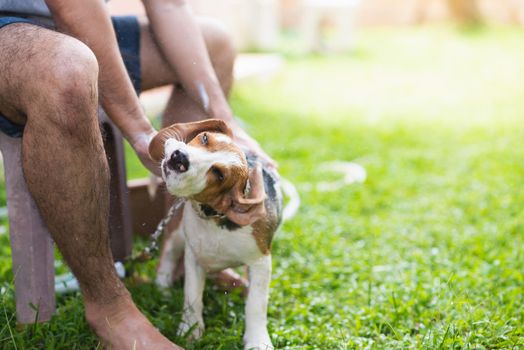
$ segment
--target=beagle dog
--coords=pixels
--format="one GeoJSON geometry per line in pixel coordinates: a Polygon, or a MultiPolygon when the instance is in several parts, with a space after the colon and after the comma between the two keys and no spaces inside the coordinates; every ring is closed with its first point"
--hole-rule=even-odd
{"type": "Polygon", "coordinates": [[[160,163],[162,174],[168,192],[177,197],[183,197],[187,199],[182,210],[182,218],[179,225],[164,241],[156,281],[159,286],[166,287],[171,285],[175,268],[180,256],[184,254],[185,281],[184,286],[184,305],[182,321],[179,327],[179,334],[189,333],[194,340],[202,335],[204,328],[202,298],[206,274],[246,264],[249,270],[249,289],[245,309],[245,330],[244,339],[245,349],[269,349],[273,348],[267,329],[267,307],[271,274],[271,245],[273,237],[282,220],[282,196],[278,182],[278,175],[262,167],[255,157],[246,157],[244,153],[232,140],[232,132],[223,121],[212,119],[194,123],[176,124],[161,130],[151,143],[149,151],[152,158],[160,163]]]}

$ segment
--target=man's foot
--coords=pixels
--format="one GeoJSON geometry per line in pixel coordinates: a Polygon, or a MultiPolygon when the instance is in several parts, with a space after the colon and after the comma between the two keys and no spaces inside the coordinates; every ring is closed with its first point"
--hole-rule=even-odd
{"type": "Polygon", "coordinates": [[[145,317],[135,306],[130,296],[122,296],[116,301],[102,305],[85,301],[86,319],[99,338],[104,348],[113,350],[144,349],[157,349],[161,350],[168,349],[182,349],[163,336],[145,317]]]}

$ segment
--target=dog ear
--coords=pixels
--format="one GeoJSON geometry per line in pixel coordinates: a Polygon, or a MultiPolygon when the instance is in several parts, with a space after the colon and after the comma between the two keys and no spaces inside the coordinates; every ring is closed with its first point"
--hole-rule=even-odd
{"type": "Polygon", "coordinates": [[[250,225],[266,215],[266,210],[264,205],[264,201],[266,197],[261,165],[257,164],[250,172],[248,181],[242,187],[241,183],[231,190],[231,199],[229,207],[224,213],[228,219],[241,226],[245,226],[250,225]]]}
{"type": "Polygon", "coordinates": [[[149,146],[149,153],[151,158],[157,162],[161,161],[164,155],[164,145],[166,141],[171,138],[175,138],[176,140],[188,143],[200,133],[205,131],[223,133],[232,138],[232,132],[231,130],[224,121],[217,119],[209,119],[201,121],[186,123],[178,123],[162,129],[158,133],[152,140],[149,146]]]}

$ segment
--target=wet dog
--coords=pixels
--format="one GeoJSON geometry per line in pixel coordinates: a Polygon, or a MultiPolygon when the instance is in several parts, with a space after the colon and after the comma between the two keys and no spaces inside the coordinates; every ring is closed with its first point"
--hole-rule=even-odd
{"type": "Polygon", "coordinates": [[[213,119],[194,123],[177,124],[161,130],[151,143],[150,148],[151,157],[160,163],[162,174],[168,192],[177,197],[186,197],[180,225],[164,240],[156,282],[159,286],[166,287],[171,285],[178,260],[184,254],[185,281],[184,288],[184,307],[182,321],[179,327],[179,334],[189,333],[194,338],[199,338],[204,330],[202,298],[206,274],[217,272],[230,267],[245,265],[249,268],[249,289],[245,309],[246,327],[244,337],[245,349],[270,349],[272,345],[267,329],[267,307],[271,274],[271,245],[274,235],[282,220],[282,197],[276,173],[263,167],[256,157],[249,157],[233,142],[231,131],[223,121],[213,119]]]}

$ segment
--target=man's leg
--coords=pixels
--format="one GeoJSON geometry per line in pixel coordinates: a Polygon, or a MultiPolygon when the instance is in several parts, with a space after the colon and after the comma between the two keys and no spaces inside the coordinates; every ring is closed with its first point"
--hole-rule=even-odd
{"type": "MultiPolygon", "coordinates": [[[[141,42],[140,55],[142,74],[142,91],[165,85],[175,85],[173,91],[163,115],[163,125],[170,125],[176,122],[187,122],[209,118],[201,107],[186,94],[179,84],[177,75],[168,64],[158,48],[146,19],[141,19],[141,42]]],[[[236,52],[229,36],[219,23],[213,20],[201,18],[198,20],[212,64],[225,96],[228,97],[233,81],[233,69],[236,52]]],[[[172,40],[177,40],[175,34],[172,40]]]]}
{"type": "MultiPolygon", "coordinates": [[[[209,118],[201,107],[195,101],[191,99],[179,85],[177,75],[171,68],[160,51],[154,39],[153,35],[146,19],[140,19],[141,37],[140,57],[142,73],[142,91],[166,85],[175,85],[163,114],[162,125],[167,126],[175,123],[196,121],[209,118]]],[[[229,36],[219,23],[213,20],[201,18],[198,20],[212,64],[225,96],[228,97],[233,81],[233,70],[236,53],[234,46],[229,36]]],[[[230,269],[217,274],[217,283],[226,289],[235,288],[241,286],[247,286],[247,281],[230,269]]],[[[174,231],[179,224],[174,219],[168,226],[168,231],[174,231]]],[[[183,259],[177,265],[178,269],[183,268],[183,259]]],[[[180,275],[180,271],[175,271],[174,276],[180,275]]],[[[175,34],[173,40],[177,40],[175,34]]]]}
{"type": "Polygon", "coordinates": [[[114,349],[147,348],[163,349],[175,347],[157,331],[135,307],[128,292],[116,275],[108,240],[109,184],[109,175],[97,119],[98,93],[97,89],[98,65],[93,53],[82,43],[70,37],[29,24],[13,24],[0,29],[0,112],[14,122],[25,125],[22,150],[23,169],[28,187],[56,244],[79,282],[85,300],[86,318],[103,342],[114,349]]]}

